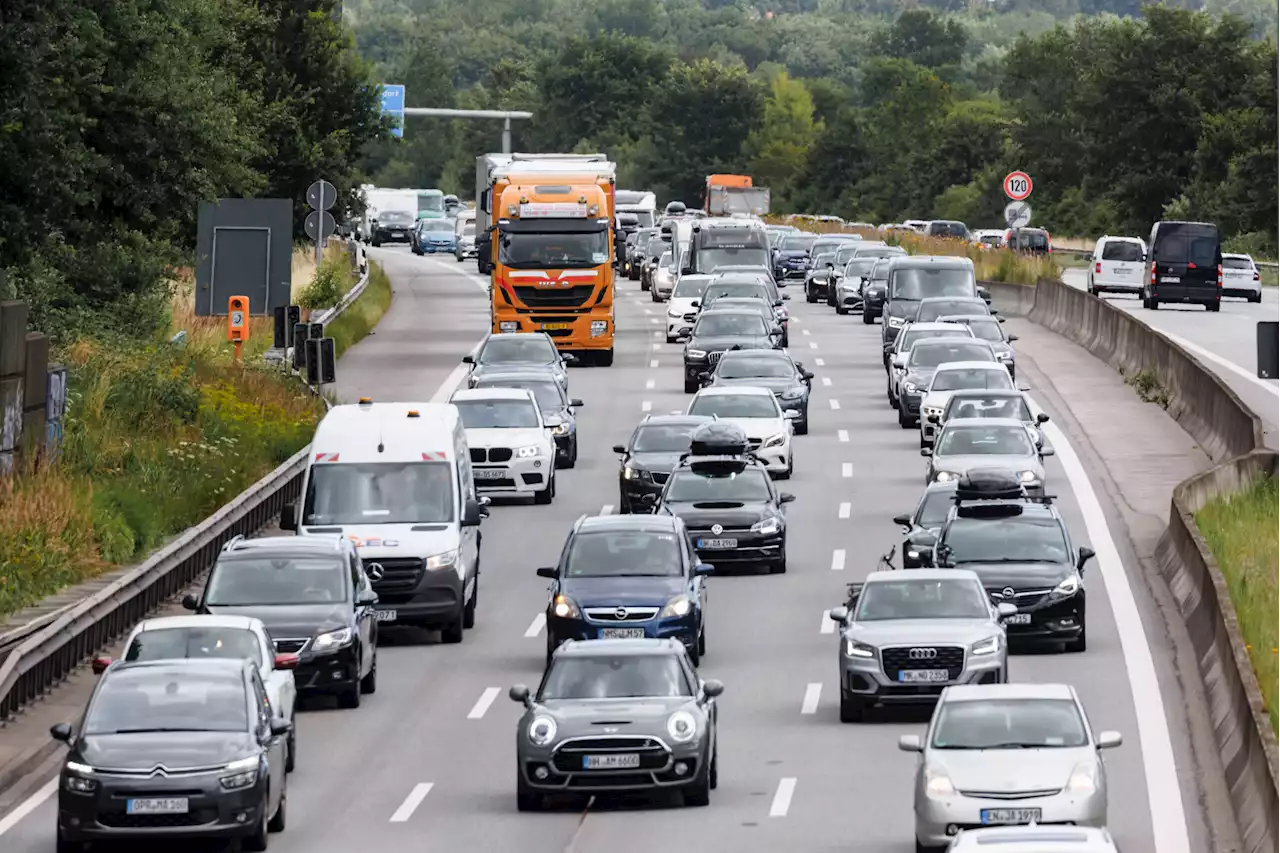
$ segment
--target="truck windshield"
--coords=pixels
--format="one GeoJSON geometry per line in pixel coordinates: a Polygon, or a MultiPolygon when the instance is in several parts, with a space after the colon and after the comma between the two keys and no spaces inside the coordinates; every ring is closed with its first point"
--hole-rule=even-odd
{"type": "Polygon", "coordinates": [[[388,462],[384,463],[347,463],[314,465],[311,469],[307,484],[302,515],[304,525],[344,525],[410,523],[447,523],[454,519],[453,473],[450,464],[442,462],[388,462]]]}
{"type": "Polygon", "coordinates": [[[894,271],[892,283],[891,300],[919,300],[932,297],[968,297],[976,295],[976,285],[973,270],[961,268],[918,268],[904,267],[894,271]]]}
{"type": "Polygon", "coordinates": [[[700,248],[694,255],[694,273],[710,273],[721,267],[732,266],[756,266],[768,268],[772,262],[768,247],[753,247],[727,248],[700,248]]]}
{"type": "Polygon", "coordinates": [[[514,269],[564,269],[597,267],[609,261],[609,243],[607,230],[589,232],[557,233],[501,232],[499,263],[514,269]]]}
{"type": "Polygon", "coordinates": [[[426,193],[421,193],[418,197],[418,207],[419,213],[427,212],[434,213],[443,213],[445,208],[444,197],[441,195],[426,193]]]}

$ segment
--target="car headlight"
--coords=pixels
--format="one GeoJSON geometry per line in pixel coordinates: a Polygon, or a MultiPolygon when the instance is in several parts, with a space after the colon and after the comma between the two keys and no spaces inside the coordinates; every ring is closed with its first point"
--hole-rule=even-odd
{"type": "Polygon", "coordinates": [[[693,739],[697,734],[697,722],[693,715],[687,711],[677,711],[668,719],[667,726],[668,733],[673,740],[679,743],[684,743],[693,739]]]}
{"type": "Polygon", "coordinates": [[[888,323],[891,328],[898,328],[904,325],[904,319],[899,317],[889,317],[888,323]]]}
{"type": "Polygon", "coordinates": [[[677,319],[683,316],[683,312],[672,309],[667,312],[667,316],[670,318],[677,319]]]}
{"type": "Polygon", "coordinates": [[[932,415],[941,416],[943,410],[938,407],[923,407],[923,413],[926,418],[932,415]]]}
{"type": "Polygon", "coordinates": [[[769,437],[763,442],[762,447],[774,447],[781,446],[785,443],[786,433],[780,433],[769,437]]]}
{"type": "Polygon", "coordinates": [[[1029,470],[1024,470],[1019,472],[1018,473],[1018,479],[1024,484],[1029,484],[1037,482],[1039,478],[1036,472],[1029,470]]]}
{"type": "Polygon", "coordinates": [[[910,382],[905,382],[904,386],[905,393],[914,394],[918,392],[919,388],[915,383],[910,382]]]}
{"type": "Polygon", "coordinates": [[[1069,597],[1074,595],[1080,590],[1080,576],[1076,573],[1074,573],[1055,586],[1053,591],[1053,595],[1063,597],[1069,597]]]}
{"type": "Polygon", "coordinates": [[[237,790],[250,787],[257,781],[260,763],[259,759],[256,755],[228,763],[224,770],[228,775],[222,776],[219,781],[225,790],[237,790]]]}
{"type": "Polygon", "coordinates": [[[517,458],[531,458],[539,456],[541,453],[541,447],[535,445],[528,446],[517,448],[517,458]]]}
{"type": "Polygon", "coordinates": [[[73,761],[67,761],[64,766],[64,786],[70,793],[89,794],[97,790],[98,784],[97,780],[91,777],[95,770],[91,766],[73,761]]]}
{"type": "Polygon", "coordinates": [[[934,472],[934,478],[936,482],[950,482],[957,479],[958,475],[953,472],[942,470],[934,472]]]}
{"type": "Polygon", "coordinates": [[[354,635],[351,628],[343,628],[319,634],[312,643],[312,651],[325,651],[340,648],[352,642],[354,635]]]}
{"type": "Polygon", "coordinates": [[[1079,763],[1073,770],[1066,787],[1070,793],[1078,795],[1089,795],[1095,793],[1098,789],[1098,780],[1097,765],[1092,761],[1086,760],[1079,763]]]}
{"type": "Polygon", "coordinates": [[[774,535],[781,531],[781,521],[776,517],[771,517],[757,522],[751,527],[751,531],[757,533],[765,535],[774,535]]]}
{"type": "Polygon", "coordinates": [[[1011,361],[1013,358],[1013,354],[1009,352],[1001,352],[996,354],[998,360],[1003,361],[1011,361]]]}
{"type": "Polygon", "coordinates": [[[580,618],[580,611],[576,604],[570,599],[562,595],[557,595],[554,602],[553,611],[556,616],[560,618],[580,618]]]}
{"type": "Polygon", "coordinates": [[[692,608],[692,603],[690,599],[687,595],[682,594],[672,598],[664,607],[660,615],[663,617],[682,617],[688,614],[692,608]]]}
{"type": "Polygon", "coordinates": [[[927,795],[938,797],[956,796],[956,790],[952,782],[945,773],[934,768],[926,768],[925,775],[925,787],[927,795]]]}
{"type": "Polygon", "coordinates": [[[560,423],[553,427],[551,431],[553,435],[560,436],[569,434],[570,430],[570,424],[567,420],[560,423]]]}
{"type": "Polygon", "coordinates": [[[434,555],[427,558],[426,563],[426,570],[433,571],[451,568],[456,564],[459,553],[457,549],[434,555]]]}
{"type": "Polygon", "coordinates": [[[998,634],[976,643],[971,646],[971,654],[975,656],[984,656],[997,653],[1001,647],[1001,640],[998,634]]]}
{"type": "Polygon", "coordinates": [[[805,387],[795,387],[782,391],[781,398],[790,400],[802,398],[806,392],[805,387]]]}
{"type": "Polygon", "coordinates": [[[871,658],[875,657],[876,651],[873,646],[850,639],[845,639],[845,654],[850,657],[871,658]]]}
{"type": "Polygon", "coordinates": [[[538,716],[529,725],[527,734],[530,741],[537,746],[547,746],[554,740],[557,730],[557,724],[553,718],[546,716],[538,716]]]}

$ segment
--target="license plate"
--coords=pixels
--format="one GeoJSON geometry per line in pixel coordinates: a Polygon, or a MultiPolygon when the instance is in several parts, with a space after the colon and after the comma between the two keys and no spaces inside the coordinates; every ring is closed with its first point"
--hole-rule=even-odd
{"type": "Polygon", "coordinates": [[[1007,624],[1019,625],[1030,624],[1031,620],[1031,614],[1027,613],[1016,613],[1005,618],[1004,622],[1007,624]]]}
{"type": "Polygon", "coordinates": [[[1040,821],[1042,810],[1038,808],[1021,808],[1019,809],[983,809],[980,813],[982,824],[1024,824],[1040,821]]]}
{"type": "Polygon", "coordinates": [[[643,628],[606,628],[601,630],[600,635],[601,639],[642,639],[646,636],[643,628]]]}
{"type": "Polygon", "coordinates": [[[589,755],[583,756],[583,769],[590,770],[637,769],[640,765],[640,755],[636,753],[618,753],[620,754],[589,755]]]}
{"type": "Polygon", "coordinates": [[[545,323],[541,325],[541,330],[567,330],[572,328],[572,323],[545,323]]]}
{"type": "Polygon", "coordinates": [[[497,480],[506,478],[506,469],[473,469],[473,475],[476,480],[497,480]]]}
{"type": "Polygon", "coordinates": [[[1162,277],[1158,280],[1162,283],[1180,283],[1180,277],[1162,277]]]}
{"type": "Polygon", "coordinates": [[[189,810],[188,798],[141,798],[127,800],[126,809],[128,814],[186,814],[189,810]]]}
{"type": "Polygon", "coordinates": [[[697,543],[696,547],[700,549],[729,549],[736,548],[738,543],[736,539],[699,539],[697,543]]]}
{"type": "Polygon", "coordinates": [[[400,237],[405,236],[405,232],[401,231],[393,231],[391,236],[400,237]]]}
{"type": "Polygon", "coordinates": [[[947,669],[935,670],[901,670],[899,673],[899,681],[903,683],[930,683],[945,682],[949,680],[949,673],[947,669]]]}
{"type": "Polygon", "coordinates": [[[395,622],[399,613],[395,610],[379,610],[375,612],[375,617],[377,622],[395,622]]]}

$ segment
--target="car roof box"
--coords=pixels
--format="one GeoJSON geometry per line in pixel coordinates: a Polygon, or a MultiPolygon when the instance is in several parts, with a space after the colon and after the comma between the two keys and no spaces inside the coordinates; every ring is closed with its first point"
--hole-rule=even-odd
{"type": "Polygon", "coordinates": [[[1026,492],[1017,475],[1006,469],[976,469],[969,472],[958,483],[955,497],[955,501],[1017,499],[1026,497],[1026,492]]]}
{"type": "Polygon", "coordinates": [[[741,456],[747,453],[749,440],[744,430],[736,425],[725,423],[711,423],[699,427],[691,434],[690,454],[694,456],[741,456]]]}

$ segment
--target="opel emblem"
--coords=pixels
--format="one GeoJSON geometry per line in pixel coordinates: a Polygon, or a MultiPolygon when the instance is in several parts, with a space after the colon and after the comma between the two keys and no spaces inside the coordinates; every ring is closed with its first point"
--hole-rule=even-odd
{"type": "Polygon", "coordinates": [[[624,607],[618,607],[615,611],[615,615],[617,619],[622,620],[626,619],[628,615],[628,610],[624,607]]]}
{"type": "Polygon", "coordinates": [[[914,648],[909,651],[909,658],[913,660],[928,660],[936,658],[938,654],[937,649],[931,648],[914,648]]]}
{"type": "Polygon", "coordinates": [[[711,528],[712,534],[716,535],[720,535],[724,529],[722,525],[718,524],[714,524],[711,528]]]}
{"type": "Polygon", "coordinates": [[[1015,590],[1011,587],[1007,587],[1002,590],[1002,597],[1007,598],[1011,598],[1015,596],[1015,590]]]}
{"type": "Polygon", "coordinates": [[[380,563],[372,563],[366,567],[366,573],[371,581],[378,581],[383,577],[385,569],[380,563]]]}

